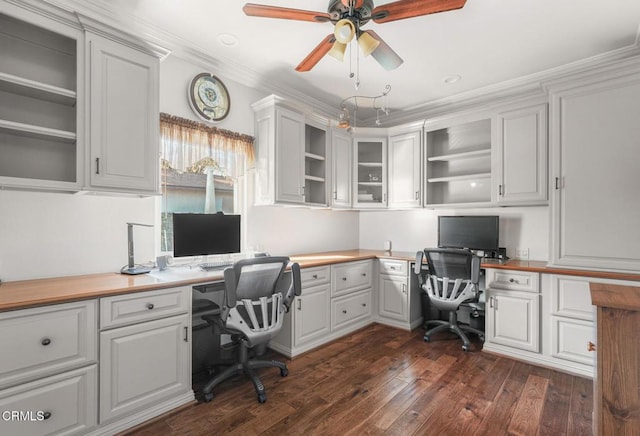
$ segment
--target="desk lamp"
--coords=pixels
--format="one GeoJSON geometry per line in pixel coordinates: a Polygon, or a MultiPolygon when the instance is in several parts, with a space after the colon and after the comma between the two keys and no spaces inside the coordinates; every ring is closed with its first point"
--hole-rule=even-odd
{"type": "Polygon", "coordinates": [[[128,265],[122,268],[120,272],[123,274],[136,275],[140,274],[149,273],[151,269],[144,267],[136,267],[134,261],[133,225],[139,226],[150,227],[155,227],[152,225],[136,223],[127,223],[128,229],[128,265]]]}

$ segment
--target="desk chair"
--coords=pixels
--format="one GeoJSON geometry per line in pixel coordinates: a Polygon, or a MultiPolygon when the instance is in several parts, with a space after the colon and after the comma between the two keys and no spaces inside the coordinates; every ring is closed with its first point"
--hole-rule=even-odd
{"type": "Polygon", "coordinates": [[[462,303],[477,302],[479,294],[480,258],[474,255],[470,251],[455,249],[424,249],[424,251],[417,252],[415,269],[421,288],[425,291],[434,306],[449,313],[449,321],[433,320],[428,322],[438,325],[425,332],[424,341],[429,342],[433,334],[439,331],[448,330],[459,336],[463,342],[462,350],[467,351],[469,347],[469,340],[465,332],[471,332],[477,334],[484,342],[484,335],[482,331],[458,322],[457,311],[462,303]],[[424,283],[421,274],[421,270],[423,254],[426,256],[428,265],[428,275],[424,283]]]}
{"type": "Polygon", "coordinates": [[[269,367],[278,367],[282,377],[289,375],[287,367],[282,361],[249,359],[249,350],[257,346],[265,346],[281,328],[284,315],[289,309],[295,296],[299,296],[301,291],[300,271],[298,263],[291,264],[291,283],[284,293],[280,291],[283,273],[289,262],[289,257],[261,257],[237,261],[231,268],[225,269],[224,274],[225,283],[224,302],[219,315],[214,315],[202,317],[216,330],[230,335],[240,342],[237,363],[233,364],[207,382],[202,390],[204,401],[209,402],[213,398],[212,389],[226,380],[238,374],[245,374],[252,381],[260,403],[264,403],[266,399],[265,388],[254,370],[269,367]]]}

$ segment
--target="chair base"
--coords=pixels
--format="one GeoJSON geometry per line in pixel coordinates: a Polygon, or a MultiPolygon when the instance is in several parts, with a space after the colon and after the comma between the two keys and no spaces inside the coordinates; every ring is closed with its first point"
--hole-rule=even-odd
{"type": "Polygon", "coordinates": [[[428,323],[436,324],[438,325],[425,332],[424,339],[425,342],[430,342],[431,336],[435,333],[442,331],[449,331],[455,334],[462,339],[463,343],[462,347],[463,351],[468,351],[470,344],[468,337],[465,332],[473,333],[479,336],[479,337],[484,343],[484,332],[478,329],[465,325],[458,324],[457,319],[457,315],[455,311],[449,312],[449,321],[437,320],[428,321],[428,323]]]}
{"type": "Polygon", "coordinates": [[[265,388],[255,370],[261,368],[276,367],[280,369],[280,375],[285,378],[288,374],[288,369],[285,363],[273,360],[268,360],[248,359],[248,349],[246,341],[242,341],[239,352],[239,361],[233,364],[207,382],[202,389],[203,399],[205,402],[209,402],[213,399],[213,395],[212,391],[214,387],[219,385],[223,382],[239,374],[244,374],[250,379],[255,389],[259,403],[264,403],[266,400],[266,395],[265,388]]]}

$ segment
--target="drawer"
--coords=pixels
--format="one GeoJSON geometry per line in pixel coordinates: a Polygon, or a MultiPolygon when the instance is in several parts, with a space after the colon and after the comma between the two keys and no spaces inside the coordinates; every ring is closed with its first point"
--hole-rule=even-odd
{"type": "Polygon", "coordinates": [[[486,268],[486,287],[491,288],[515,290],[529,292],[539,292],[539,273],[535,273],[511,270],[505,270],[486,268]]]}
{"type": "Polygon", "coordinates": [[[301,280],[302,288],[312,287],[318,285],[322,284],[329,283],[330,279],[330,267],[331,266],[327,265],[323,266],[301,269],[301,280]]]}
{"type": "Polygon", "coordinates": [[[552,314],[574,318],[588,320],[594,320],[595,308],[591,303],[591,298],[589,284],[589,279],[580,279],[567,276],[553,276],[552,289],[552,314]]]}
{"type": "Polygon", "coordinates": [[[165,289],[100,298],[100,328],[105,329],[172,316],[188,312],[191,298],[191,287],[184,287],[165,289]]]}
{"type": "Polygon", "coordinates": [[[371,317],[371,291],[367,290],[353,294],[334,299],[332,302],[331,325],[332,330],[340,329],[357,322],[371,317]]]}
{"type": "Polygon", "coordinates": [[[407,276],[408,265],[407,261],[387,259],[380,259],[379,262],[379,273],[385,274],[403,276],[407,276]]]}
{"type": "Polygon", "coordinates": [[[4,435],[85,434],[89,433],[89,429],[97,425],[97,364],[91,366],[48,377],[0,391],[0,409],[3,413],[0,420],[0,429],[4,435]],[[11,412],[19,412],[18,415],[10,415],[11,412]]]}
{"type": "Polygon", "coordinates": [[[595,353],[588,351],[588,342],[596,342],[596,332],[593,322],[552,316],[552,354],[554,357],[587,365],[594,366],[595,353]]]}
{"type": "Polygon", "coordinates": [[[372,261],[366,260],[367,261],[350,262],[331,266],[332,290],[332,296],[336,296],[345,295],[352,292],[363,289],[368,288],[372,286],[372,261]]]}
{"type": "Polygon", "coordinates": [[[97,335],[96,300],[69,303],[0,313],[0,348],[2,355],[0,359],[0,388],[6,387],[81,366],[97,360],[97,335]]]}

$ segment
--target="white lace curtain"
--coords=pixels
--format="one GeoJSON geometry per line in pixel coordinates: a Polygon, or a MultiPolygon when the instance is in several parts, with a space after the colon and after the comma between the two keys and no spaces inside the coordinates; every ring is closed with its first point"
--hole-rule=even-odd
{"type": "Polygon", "coordinates": [[[219,175],[235,178],[243,174],[245,167],[251,165],[254,160],[254,138],[250,136],[212,127],[205,124],[167,114],[161,113],[160,119],[161,155],[163,162],[163,168],[172,168],[180,172],[190,171],[194,166],[202,162],[211,162],[203,159],[210,158],[217,164],[219,175]]]}

